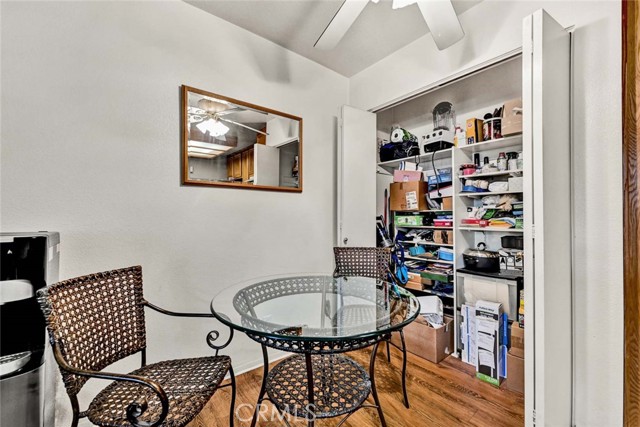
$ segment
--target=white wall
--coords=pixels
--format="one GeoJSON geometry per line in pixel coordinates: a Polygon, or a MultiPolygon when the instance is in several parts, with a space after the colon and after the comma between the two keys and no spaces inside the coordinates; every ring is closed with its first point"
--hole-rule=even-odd
{"type": "Polygon", "coordinates": [[[565,27],[575,25],[574,62],[574,130],[575,152],[574,158],[575,240],[575,278],[576,426],[608,427],[622,425],[623,358],[622,214],[621,93],[621,7],[619,1],[589,1],[511,2],[487,0],[463,14],[460,19],[466,33],[464,40],[443,52],[437,50],[431,36],[427,35],[354,76],[350,80],[350,104],[365,109],[374,109],[395,99],[400,99],[454,73],[521,47],[523,17],[543,7],[565,27]]]}
{"type": "MultiPolygon", "coordinates": [[[[175,310],[208,312],[212,295],[231,284],[258,276],[290,272],[333,271],[334,192],[335,118],[339,106],[347,101],[348,80],[332,71],[180,1],[151,2],[1,2],[2,73],[1,222],[2,231],[57,230],[61,235],[61,279],[136,264],[143,265],[146,295],[151,301],[175,310]],[[304,121],[304,192],[300,194],[180,186],[180,118],[179,85],[185,84],[303,117],[304,121]]],[[[148,313],[149,361],[180,357],[212,354],[203,339],[218,322],[167,318],[148,313]]],[[[230,349],[237,372],[261,363],[260,347],[239,334],[230,349]]],[[[70,408],[66,395],[59,393],[61,427],[70,408]]],[[[123,371],[137,366],[138,358],[114,368],[123,371]]],[[[88,386],[94,391],[105,383],[88,386]]],[[[83,409],[89,402],[81,399],[83,409]]]]}

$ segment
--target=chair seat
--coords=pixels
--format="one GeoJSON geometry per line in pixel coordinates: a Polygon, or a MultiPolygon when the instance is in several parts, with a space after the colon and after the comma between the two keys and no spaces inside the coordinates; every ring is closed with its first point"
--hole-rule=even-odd
{"type": "MultiPolygon", "coordinates": [[[[169,403],[168,414],[161,427],[183,427],[199,413],[214,393],[231,366],[231,359],[226,356],[207,357],[165,361],[148,365],[130,373],[158,382],[166,393],[169,403]]],[[[114,381],[98,394],[87,409],[87,417],[95,425],[106,427],[128,427],[132,425],[127,421],[126,410],[131,402],[147,400],[148,408],[140,417],[140,421],[153,422],[158,419],[162,409],[160,401],[154,392],[148,387],[129,382],[114,381]]]]}

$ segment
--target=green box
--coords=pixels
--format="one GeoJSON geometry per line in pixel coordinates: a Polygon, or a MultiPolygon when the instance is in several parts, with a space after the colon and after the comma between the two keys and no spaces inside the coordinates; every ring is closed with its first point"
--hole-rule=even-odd
{"type": "Polygon", "coordinates": [[[423,221],[425,217],[424,215],[399,215],[395,217],[395,226],[419,226],[423,225],[423,221]]]}
{"type": "Polygon", "coordinates": [[[434,281],[445,282],[451,282],[452,276],[450,275],[432,272],[426,271],[421,271],[420,274],[422,278],[429,279],[434,281]]]}

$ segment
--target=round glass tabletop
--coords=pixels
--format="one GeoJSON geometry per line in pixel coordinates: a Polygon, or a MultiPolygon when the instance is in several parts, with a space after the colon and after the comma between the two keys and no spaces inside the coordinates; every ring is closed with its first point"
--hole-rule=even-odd
{"type": "Polygon", "coordinates": [[[326,341],[379,336],[401,328],[415,319],[420,311],[419,301],[412,294],[387,282],[365,277],[345,277],[337,278],[327,275],[309,275],[261,280],[230,287],[214,297],[211,303],[212,314],[224,324],[248,334],[282,340],[303,340],[326,341]]]}

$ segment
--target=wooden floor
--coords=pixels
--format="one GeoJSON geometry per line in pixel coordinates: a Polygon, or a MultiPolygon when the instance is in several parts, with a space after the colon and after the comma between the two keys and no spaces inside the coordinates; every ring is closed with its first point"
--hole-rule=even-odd
{"type": "MultiPolygon", "coordinates": [[[[443,427],[466,426],[507,427],[524,425],[524,399],[522,395],[503,389],[498,389],[475,378],[475,369],[450,356],[439,364],[434,364],[413,355],[408,355],[407,377],[408,391],[411,408],[407,410],[403,405],[400,379],[401,365],[401,353],[392,348],[392,359],[389,365],[381,345],[376,362],[376,382],[381,403],[388,427],[443,427]]],[[[236,426],[249,426],[252,413],[261,384],[262,368],[237,376],[236,426]]],[[[218,391],[199,416],[190,423],[188,427],[227,427],[229,422],[229,410],[230,388],[224,388],[218,391]]],[[[376,409],[361,409],[350,417],[343,426],[350,427],[380,426],[376,409]]],[[[267,402],[266,418],[257,425],[267,427],[285,425],[273,416],[277,411],[267,402]]],[[[351,357],[368,368],[370,349],[348,353],[351,357]]],[[[316,427],[335,427],[341,418],[317,420],[316,427]]],[[[292,425],[299,426],[307,425],[301,420],[292,419],[292,425]]]]}

